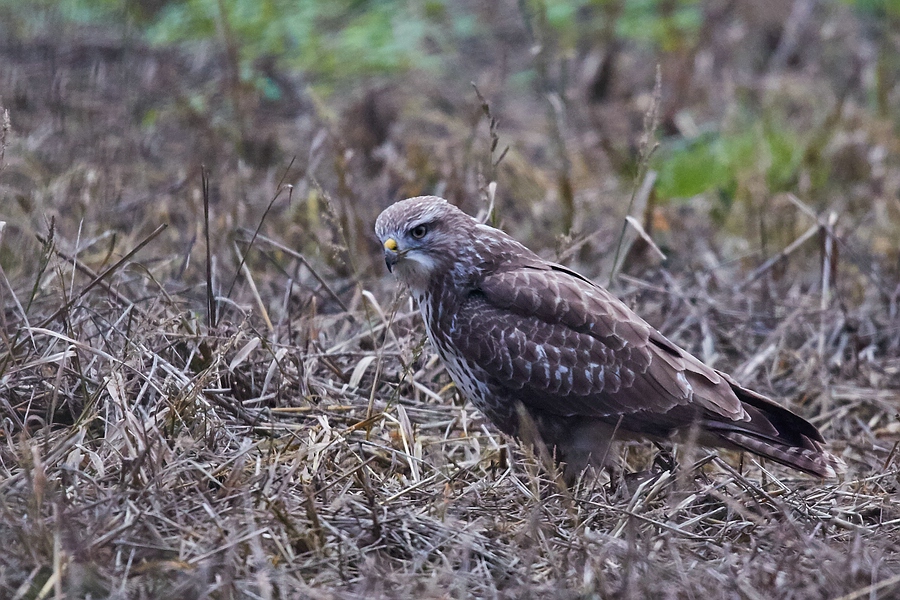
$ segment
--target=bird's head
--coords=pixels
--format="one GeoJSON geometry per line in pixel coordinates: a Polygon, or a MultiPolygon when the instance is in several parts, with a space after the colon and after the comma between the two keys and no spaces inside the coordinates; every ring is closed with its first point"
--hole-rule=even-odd
{"type": "Polygon", "coordinates": [[[435,279],[449,275],[459,266],[461,257],[471,250],[472,231],[479,226],[476,221],[442,198],[431,196],[423,196],[400,201],[386,208],[376,220],[375,232],[383,246],[386,265],[400,280],[408,285],[413,292],[424,292],[435,279]]]}

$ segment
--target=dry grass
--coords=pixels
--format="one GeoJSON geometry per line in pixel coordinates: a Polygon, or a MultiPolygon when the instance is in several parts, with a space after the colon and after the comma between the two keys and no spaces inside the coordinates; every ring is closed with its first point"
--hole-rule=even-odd
{"type": "MultiPolygon", "coordinates": [[[[290,322],[261,333],[247,321],[210,331],[157,296],[144,310],[105,294],[86,295],[59,324],[22,326],[18,351],[5,355],[2,508],[2,584],[8,597],[45,597],[59,590],[78,597],[238,596],[243,597],[445,597],[581,597],[834,597],[845,592],[868,598],[867,585],[897,586],[896,540],[900,529],[897,467],[880,435],[862,423],[843,453],[854,465],[846,481],[823,483],[747,464],[743,474],[713,454],[638,486],[585,484],[567,492],[558,490],[531,458],[492,431],[472,409],[456,400],[438,363],[425,351],[408,313],[394,318],[395,334],[387,335],[377,309],[311,317],[301,326],[318,330],[301,346],[290,322]]],[[[836,439],[863,415],[871,422],[887,408],[863,389],[845,384],[830,395],[837,404],[828,436],[836,439]]]]}
{"type": "MultiPolygon", "coordinates": [[[[896,199],[882,195],[863,208],[835,197],[821,198],[823,208],[775,194],[775,209],[793,217],[777,231],[787,242],[767,253],[748,230],[743,238],[713,225],[703,207],[655,206],[653,235],[673,254],[665,269],[627,256],[617,291],[666,334],[813,420],[851,468],[841,481],[820,482],[745,456],[682,451],[679,469],[640,484],[625,478],[560,489],[532,456],[498,433],[458,397],[427,343],[410,303],[384,274],[369,230],[374,216],[391,198],[416,192],[429,177],[475,212],[484,183],[479,153],[494,167],[485,123],[429,109],[398,117],[395,148],[372,156],[352,144],[353,125],[309,104],[281,114],[259,106],[252,130],[282,150],[268,166],[251,166],[228,141],[232,128],[190,110],[188,91],[210,85],[199,68],[177,77],[155,51],[136,49],[122,57],[89,59],[91,44],[75,37],[56,48],[55,76],[23,45],[0,61],[0,85],[19,86],[0,184],[7,226],[0,244],[0,540],[0,598],[396,598],[890,598],[900,591],[900,470],[898,273],[883,242],[898,230],[896,199]],[[199,162],[209,166],[210,259],[207,263],[199,162]],[[129,111],[144,102],[160,114],[149,128],[129,111]],[[130,92],[115,85],[120,73],[146,73],[130,92]],[[217,323],[209,323],[206,272],[216,297],[217,323]]],[[[527,152],[536,134],[514,119],[500,134],[519,140],[498,168],[497,213],[506,227],[549,256],[556,245],[554,166],[527,152]],[[547,183],[539,200],[516,202],[512,190],[534,190],[547,183]]],[[[594,277],[612,258],[630,188],[609,188],[612,172],[581,173],[592,156],[572,131],[570,174],[578,191],[570,217],[586,236],[563,239],[557,249],[594,277]]],[[[623,448],[625,469],[642,470],[654,461],[646,444],[623,448]]],[[[526,100],[505,109],[516,116],[543,102],[526,100]]],[[[860,118],[841,127],[874,130],[878,125],[860,118]]],[[[896,191],[896,170],[877,185],[896,191]]],[[[888,164],[896,164],[896,137],[888,143],[888,164]]],[[[749,203],[729,217],[761,210],[749,203]]],[[[210,115],[228,113],[227,106],[212,105],[210,115]]]]}

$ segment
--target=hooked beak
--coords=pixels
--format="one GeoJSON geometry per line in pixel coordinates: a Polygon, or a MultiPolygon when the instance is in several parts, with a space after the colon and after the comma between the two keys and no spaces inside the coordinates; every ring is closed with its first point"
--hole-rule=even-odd
{"type": "Polygon", "coordinates": [[[393,238],[389,238],[384,243],[384,255],[387,268],[389,272],[393,272],[393,268],[399,259],[401,254],[398,251],[398,244],[393,238]]]}

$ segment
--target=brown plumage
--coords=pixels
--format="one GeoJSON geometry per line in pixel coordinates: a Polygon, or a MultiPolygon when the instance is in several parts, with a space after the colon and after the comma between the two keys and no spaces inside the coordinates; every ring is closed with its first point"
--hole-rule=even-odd
{"type": "Polygon", "coordinates": [[[375,230],[384,247],[387,266],[411,289],[425,321],[427,332],[458,388],[501,430],[512,435],[526,434],[520,407],[530,418],[545,443],[564,466],[569,480],[589,465],[601,466],[613,438],[641,437],[658,440],[693,436],[700,444],[746,450],[813,475],[833,478],[843,463],[823,449],[823,438],[812,424],[764,396],[738,385],[731,377],[708,366],[668,340],[605,289],[565,267],[544,260],[501,231],[482,224],[438,197],[418,197],[394,203],[378,217],[375,230]]]}

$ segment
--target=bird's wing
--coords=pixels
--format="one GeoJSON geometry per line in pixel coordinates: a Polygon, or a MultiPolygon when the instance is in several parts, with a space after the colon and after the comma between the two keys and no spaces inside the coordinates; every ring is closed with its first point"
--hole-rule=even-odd
{"type": "Polygon", "coordinates": [[[635,413],[667,413],[677,406],[689,406],[718,420],[743,421],[750,419],[726,378],[673,344],[609,292],[563,267],[547,263],[486,276],[478,290],[469,296],[456,314],[450,329],[451,341],[466,359],[479,365],[494,380],[528,405],[556,414],[568,416],[605,417],[635,413]]]}

